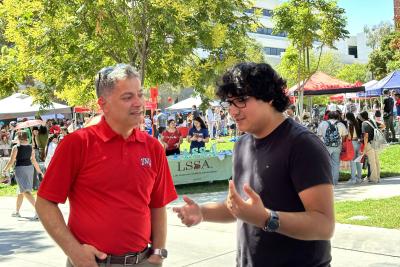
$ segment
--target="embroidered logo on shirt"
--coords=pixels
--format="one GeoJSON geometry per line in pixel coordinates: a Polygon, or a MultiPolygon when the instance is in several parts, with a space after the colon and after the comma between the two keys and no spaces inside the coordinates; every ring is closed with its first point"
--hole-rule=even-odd
{"type": "Polygon", "coordinates": [[[149,158],[141,158],[141,166],[151,167],[151,159],[149,158]]]}

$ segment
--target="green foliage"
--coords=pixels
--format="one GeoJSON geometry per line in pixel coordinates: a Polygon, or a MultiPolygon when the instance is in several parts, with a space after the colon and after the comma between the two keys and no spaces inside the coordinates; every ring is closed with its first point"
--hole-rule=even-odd
{"type": "MultiPolygon", "coordinates": [[[[281,62],[278,64],[277,68],[281,75],[287,79],[288,86],[291,87],[297,83],[298,73],[299,68],[303,75],[306,75],[308,72],[305,65],[300,62],[300,56],[296,49],[290,45],[283,55],[281,62]]],[[[317,71],[321,71],[327,74],[332,76],[336,76],[343,65],[340,61],[339,57],[336,53],[330,52],[322,53],[320,58],[316,51],[312,50],[309,54],[311,74],[317,71]]]]}
{"type": "MultiPolygon", "coordinates": [[[[333,0],[288,0],[274,10],[274,14],[273,19],[275,23],[274,33],[286,32],[290,41],[292,46],[297,50],[297,55],[296,74],[298,83],[309,78],[315,70],[311,68],[311,57],[313,46],[318,43],[319,47],[322,51],[323,46],[334,48],[334,41],[347,37],[349,33],[345,28],[346,25],[345,10],[337,6],[337,2],[333,0]]],[[[299,102],[299,109],[302,113],[303,107],[303,93],[300,89],[299,102]]],[[[292,64],[296,58],[291,57],[292,64]]]]}
{"type": "Polygon", "coordinates": [[[398,32],[393,32],[387,35],[382,39],[380,47],[372,52],[369,57],[368,68],[372,73],[375,79],[379,80],[386,76],[390,72],[400,68],[400,32],[396,31],[398,32]]]}
{"type": "Polygon", "coordinates": [[[347,82],[351,83],[355,83],[357,81],[364,83],[367,81],[367,75],[368,71],[367,66],[366,64],[354,63],[353,64],[345,65],[341,68],[335,76],[340,79],[347,82]]]}
{"type": "Polygon", "coordinates": [[[255,21],[253,17],[245,15],[244,11],[249,5],[248,0],[224,0],[220,1],[202,0],[154,0],[134,1],[48,0],[5,0],[0,8],[6,22],[5,36],[18,47],[19,65],[26,75],[43,82],[52,94],[67,100],[69,104],[74,105],[93,103],[94,97],[92,82],[97,71],[104,66],[122,62],[133,64],[141,73],[143,85],[147,87],[167,82],[176,85],[184,83],[192,85],[200,92],[204,92],[206,87],[215,82],[215,75],[211,75],[234,62],[251,58],[248,51],[254,51],[252,41],[245,33],[255,21]],[[197,47],[203,49],[209,55],[202,59],[196,51],[197,47]]]}
{"type": "Polygon", "coordinates": [[[388,22],[381,22],[377,25],[374,25],[370,27],[366,25],[364,27],[364,32],[367,38],[367,46],[371,47],[373,50],[378,49],[383,38],[392,32],[393,32],[394,28],[392,23],[388,22]]]}
{"type": "Polygon", "coordinates": [[[19,62],[17,55],[17,52],[15,48],[9,48],[4,45],[1,47],[0,54],[0,99],[8,96],[12,94],[18,90],[18,82],[23,78],[18,68],[19,62]]]}
{"type": "Polygon", "coordinates": [[[360,201],[347,201],[339,202],[335,204],[335,217],[337,222],[347,224],[351,224],[369,226],[380,227],[394,229],[400,229],[400,207],[398,204],[400,200],[400,197],[395,197],[383,199],[368,199],[360,201]],[[356,216],[363,216],[367,218],[364,220],[359,220],[351,219],[356,216]]]}

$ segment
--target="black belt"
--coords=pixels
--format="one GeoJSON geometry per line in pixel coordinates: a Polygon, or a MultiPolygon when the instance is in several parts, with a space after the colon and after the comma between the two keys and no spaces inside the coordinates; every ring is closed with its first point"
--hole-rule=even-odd
{"type": "Polygon", "coordinates": [[[141,252],[135,253],[130,253],[123,255],[118,256],[114,255],[109,255],[103,260],[96,258],[96,262],[99,263],[103,263],[118,264],[126,266],[129,266],[141,263],[149,257],[152,250],[148,247],[141,252]]]}

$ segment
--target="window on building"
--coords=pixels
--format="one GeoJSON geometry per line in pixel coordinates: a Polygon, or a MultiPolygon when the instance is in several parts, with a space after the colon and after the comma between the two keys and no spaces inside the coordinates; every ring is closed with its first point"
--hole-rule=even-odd
{"type": "Polygon", "coordinates": [[[348,49],[348,54],[350,55],[352,55],[356,58],[358,58],[358,55],[357,46],[349,46],[348,49]]]}
{"type": "Polygon", "coordinates": [[[287,33],[281,33],[275,34],[273,33],[273,29],[271,28],[267,28],[261,27],[256,30],[256,33],[261,34],[273,36],[283,37],[287,37],[287,33]]]}
{"type": "Polygon", "coordinates": [[[270,17],[272,16],[272,10],[264,9],[262,9],[262,12],[263,16],[270,17]]]}
{"type": "Polygon", "coordinates": [[[281,53],[285,52],[285,49],[281,48],[268,47],[264,47],[263,50],[265,54],[269,55],[280,56],[281,54],[281,53]]]}

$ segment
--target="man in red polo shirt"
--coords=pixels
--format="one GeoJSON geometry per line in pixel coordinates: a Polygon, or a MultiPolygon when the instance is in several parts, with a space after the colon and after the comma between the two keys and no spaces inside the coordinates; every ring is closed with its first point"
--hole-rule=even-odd
{"type": "Polygon", "coordinates": [[[66,136],[59,145],[47,171],[38,193],[36,208],[41,221],[47,231],[68,256],[67,266],[95,267],[104,262],[108,266],[119,266],[126,264],[137,264],[147,266],[161,265],[163,259],[168,255],[165,249],[167,225],[166,205],[177,197],[163,148],[157,140],[140,131],[138,127],[142,119],[144,100],[138,73],[129,65],[119,64],[113,67],[103,68],[98,74],[95,81],[98,103],[105,114],[99,124],[80,130],[66,136]],[[70,214],[67,227],[57,203],[64,203],[68,197],[70,205],[70,214]]]}

